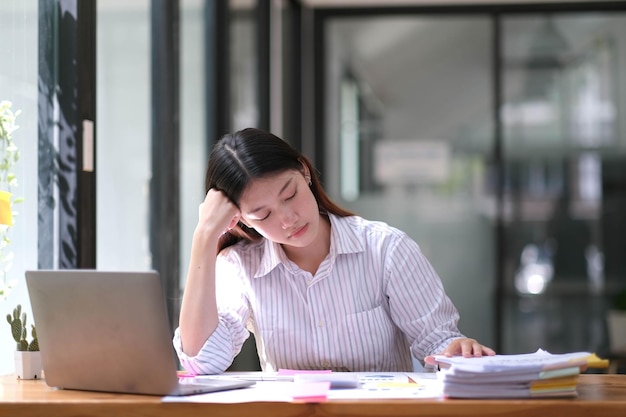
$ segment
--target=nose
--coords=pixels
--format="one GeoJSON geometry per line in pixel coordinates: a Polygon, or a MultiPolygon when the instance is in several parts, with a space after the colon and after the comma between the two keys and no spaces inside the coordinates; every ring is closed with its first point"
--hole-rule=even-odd
{"type": "Polygon", "coordinates": [[[298,218],[297,214],[292,210],[287,208],[283,211],[281,218],[281,225],[283,230],[289,229],[295,225],[298,219],[298,218]]]}

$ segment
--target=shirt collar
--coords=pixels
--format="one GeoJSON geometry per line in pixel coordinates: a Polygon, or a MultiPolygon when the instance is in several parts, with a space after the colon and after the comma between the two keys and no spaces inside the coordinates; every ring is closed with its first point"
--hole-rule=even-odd
{"type": "MultiPolygon", "coordinates": [[[[331,234],[330,255],[333,259],[336,255],[364,252],[364,248],[363,239],[357,234],[357,230],[354,226],[354,217],[340,217],[333,214],[328,214],[331,224],[331,234]]],[[[265,238],[262,246],[263,250],[261,261],[253,278],[259,278],[267,275],[275,268],[282,263],[289,270],[289,261],[281,245],[265,238]]]]}
{"type": "Polygon", "coordinates": [[[263,243],[262,248],[263,252],[259,266],[253,277],[256,278],[260,278],[268,274],[280,264],[285,264],[286,256],[280,244],[270,241],[269,239],[263,238],[263,243]]]}
{"type": "Polygon", "coordinates": [[[330,251],[333,256],[340,254],[346,254],[364,252],[364,247],[363,238],[357,234],[357,229],[354,223],[357,218],[353,216],[345,217],[340,217],[329,213],[329,217],[331,222],[331,247],[330,251]]]}

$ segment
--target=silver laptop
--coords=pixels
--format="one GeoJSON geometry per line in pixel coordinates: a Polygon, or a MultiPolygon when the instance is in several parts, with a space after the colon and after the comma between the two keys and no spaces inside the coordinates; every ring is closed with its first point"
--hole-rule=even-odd
{"type": "Polygon", "coordinates": [[[91,270],[40,270],[26,272],[26,280],[43,363],[45,381],[49,386],[67,389],[159,395],[186,395],[240,388],[250,386],[254,382],[218,377],[191,384],[189,379],[179,380],[169,324],[159,276],[157,272],[111,272],[91,270]]]}

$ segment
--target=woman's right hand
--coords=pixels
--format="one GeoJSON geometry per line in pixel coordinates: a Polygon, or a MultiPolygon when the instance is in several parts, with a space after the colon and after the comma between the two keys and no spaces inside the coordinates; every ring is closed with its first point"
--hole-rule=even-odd
{"type": "Polygon", "coordinates": [[[199,212],[198,229],[208,232],[217,237],[234,227],[238,222],[240,218],[240,213],[238,207],[228,198],[224,192],[214,189],[210,189],[207,193],[204,200],[199,207],[199,212]]]}

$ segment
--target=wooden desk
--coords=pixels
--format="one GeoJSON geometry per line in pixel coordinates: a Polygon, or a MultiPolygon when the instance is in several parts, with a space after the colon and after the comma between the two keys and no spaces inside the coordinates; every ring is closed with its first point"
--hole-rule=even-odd
{"type": "Polygon", "coordinates": [[[209,415],[213,417],[233,416],[318,417],[341,416],[345,417],[404,416],[501,416],[514,417],[518,416],[585,417],[622,417],[626,415],[626,375],[582,375],[578,386],[579,398],[569,399],[483,400],[436,399],[420,400],[345,400],[320,403],[244,403],[234,404],[162,403],[160,397],[86,392],[50,389],[43,381],[21,381],[12,376],[0,377],[0,416],[40,417],[77,416],[85,417],[98,416],[142,417],[153,416],[159,417],[209,415]]]}

